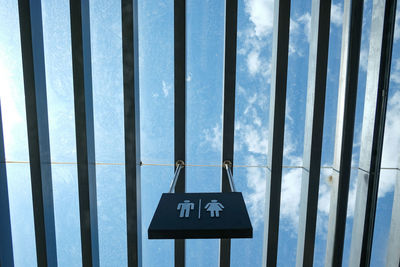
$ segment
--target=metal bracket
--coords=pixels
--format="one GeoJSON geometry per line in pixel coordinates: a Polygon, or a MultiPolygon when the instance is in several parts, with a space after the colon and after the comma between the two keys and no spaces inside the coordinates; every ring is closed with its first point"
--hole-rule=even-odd
{"type": "Polygon", "coordinates": [[[175,193],[175,189],[177,181],[179,177],[179,174],[181,170],[184,166],[185,165],[184,161],[180,160],[178,160],[175,165],[177,167],[174,174],[174,178],[171,184],[170,188],[169,193],[175,193]]]}
{"type": "Polygon", "coordinates": [[[227,172],[229,182],[231,189],[232,192],[236,192],[235,186],[234,185],[232,171],[231,169],[233,165],[231,161],[227,160],[226,159],[223,163],[223,165],[225,168],[227,172]]]}

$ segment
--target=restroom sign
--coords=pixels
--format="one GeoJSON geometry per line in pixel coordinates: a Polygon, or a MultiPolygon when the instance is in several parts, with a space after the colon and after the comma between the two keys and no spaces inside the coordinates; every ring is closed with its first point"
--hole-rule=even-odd
{"type": "Polygon", "coordinates": [[[163,193],[148,230],[148,239],[180,239],[203,238],[252,238],[252,228],[242,194],[239,192],[231,193],[163,193]]]}

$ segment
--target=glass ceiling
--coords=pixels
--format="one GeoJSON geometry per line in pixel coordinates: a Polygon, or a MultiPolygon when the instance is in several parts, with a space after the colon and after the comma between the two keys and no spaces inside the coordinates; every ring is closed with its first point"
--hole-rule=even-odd
{"type": "MultiPolygon", "coordinates": [[[[262,266],[263,256],[267,168],[273,33],[273,0],[238,0],[234,154],[234,179],[237,190],[243,193],[253,228],[253,238],[231,240],[231,266],[262,266]]],[[[123,69],[122,61],[121,2],[116,0],[90,1],[90,30],[96,169],[97,206],[100,266],[128,266],[126,208],[123,69]]],[[[174,154],[174,1],[138,1],[139,55],[141,180],[142,266],[174,266],[174,240],[147,240],[147,229],[162,193],[167,192],[173,176],[174,154]]],[[[186,2],[186,163],[194,166],[186,166],[186,192],[220,192],[221,182],[223,108],[225,28],[225,1],[196,0],[186,2]]],[[[43,33],[52,178],[58,266],[82,266],[74,103],[71,42],[70,10],[68,1],[42,0],[43,33]]],[[[15,266],[36,266],[36,250],[22,62],[18,1],[3,0],[0,10],[0,95],[6,164],[7,178],[15,266]]],[[[296,262],[303,163],[304,139],[306,127],[307,89],[311,18],[311,1],[291,1],[287,85],[278,252],[277,266],[294,266],[296,262]]],[[[400,195],[400,186],[394,191],[400,177],[400,31],[399,26],[400,8],[397,7],[382,160],[370,266],[382,266],[386,265],[393,202],[396,194],[400,195]]],[[[314,256],[314,266],[325,266],[331,193],[334,161],[344,2],[332,0],[325,104],[317,217],[314,256]]],[[[367,75],[373,1],[365,1],[363,20],[350,182],[343,256],[343,267],[349,265],[359,166],[367,82],[367,75]]],[[[219,240],[199,240],[186,240],[186,266],[219,266],[219,240]]]]}

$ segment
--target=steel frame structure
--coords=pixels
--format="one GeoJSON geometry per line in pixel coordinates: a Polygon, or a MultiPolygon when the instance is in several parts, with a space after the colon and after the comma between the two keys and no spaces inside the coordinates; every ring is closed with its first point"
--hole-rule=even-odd
{"type": "Polygon", "coordinates": [[[38,266],[57,266],[57,256],[54,213],[50,155],[49,132],[48,122],[45,69],[43,38],[41,0],[18,0],[20,28],[22,60],[24,83],[29,152],[32,193],[32,197],[34,216],[37,263],[38,266]]]}
{"type": "Polygon", "coordinates": [[[296,266],[313,266],[315,236],[318,206],[319,186],[319,182],[321,166],[321,153],[323,130],[327,73],[330,19],[331,1],[326,1],[312,0],[309,62],[307,97],[304,143],[302,181],[300,198],[299,225],[296,266]]]}
{"type": "Polygon", "coordinates": [[[96,177],[95,158],[94,126],[93,109],[91,61],[90,28],[89,0],[70,0],[71,36],[73,76],[75,114],[76,146],[77,156],[79,201],[81,234],[82,262],[83,266],[100,266],[99,251],[98,232],[97,209],[96,177]]]}
{"type": "MultiPolygon", "coordinates": [[[[397,0],[374,0],[365,104],[355,213],[350,255],[350,266],[369,266],[371,254],[384,132],[397,0]]],[[[41,0],[18,0],[25,97],[37,257],[37,266],[57,266],[56,242],[51,171],[41,7],[41,0]]],[[[70,0],[71,36],[74,94],[82,258],[82,266],[99,266],[99,256],[93,109],[90,39],[89,0],[70,0]]],[[[314,250],[324,116],[329,39],[331,1],[312,0],[311,29],[305,130],[298,244],[296,266],[312,266],[314,250]]],[[[363,0],[345,1],[344,10],[340,75],[331,199],[325,266],[341,266],[342,260],[350,177],[362,25],[363,0]]],[[[127,240],[128,266],[142,266],[140,142],[138,6],[138,0],[121,0],[124,110],[127,240]]],[[[275,0],[274,17],[270,103],[268,162],[264,231],[263,266],[277,266],[282,171],[290,18],[290,0],[275,0]]],[[[186,0],[174,0],[174,156],[176,167],[175,192],[185,192],[186,126],[186,0]]],[[[227,168],[233,171],[234,154],[235,102],[238,0],[226,0],[225,13],[225,32],[223,105],[221,192],[231,192],[227,168]]],[[[0,266],[14,266],[2,118],[0,110],[0,232],[0,266]]],[[[397,178],[393,204],[391,228],[387,256],[387,266],[399,266],[400,252],[400,182],[397,178]]],[[[224,267],[230,266],[231,241],[223,238],[220,242],[219,266],[224,267]]],[[[185,240],[175,240],[175,266],[185,266],[185,240]]]]}

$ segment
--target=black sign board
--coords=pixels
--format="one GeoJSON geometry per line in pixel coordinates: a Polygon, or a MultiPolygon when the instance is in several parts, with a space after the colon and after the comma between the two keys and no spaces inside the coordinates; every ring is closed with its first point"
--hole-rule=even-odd
{"type": "Polygon", "coordinates": [[[235,192],[231,193],[163,193],[148,230],[148,239],[183,239],[206,238],[252,238],[252,227],[241,192],[235,192]]]}

